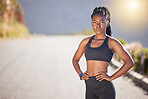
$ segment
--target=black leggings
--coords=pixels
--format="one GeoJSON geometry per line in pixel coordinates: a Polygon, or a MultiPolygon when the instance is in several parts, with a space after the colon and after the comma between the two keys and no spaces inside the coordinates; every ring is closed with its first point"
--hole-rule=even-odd
{"type": "Polygon", "coordinates": [[[96,80],[96,76],[92,76],[87,80],[85,80],[86,88],[86,92],[85,97],[86,95],[86,99],[115,99],[115,89],[111,81],[109,81],[105,80],[105,79],[100,82],[98,81],[100,80],[96,80]]]}

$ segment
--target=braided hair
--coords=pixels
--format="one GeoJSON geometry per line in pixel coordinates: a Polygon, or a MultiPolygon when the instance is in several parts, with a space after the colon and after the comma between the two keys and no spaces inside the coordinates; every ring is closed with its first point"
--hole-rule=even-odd
{"type": "MultiPolygon", "coordinates": [[[[93,19],[93,16],[97,15],[101,15],[106,17],[107,21],[111,22],[110,21],[110,13],[108,9],[109,8],[102,6],[104,7],[99,6],[101,7],[96,7],[93,11],[92,16],[91,14],[91,19],[93,19]]],[[[111,28],[110,24],[109,24],[106,29],[106,34],[110,36],[111,36],[111,28]]]]}

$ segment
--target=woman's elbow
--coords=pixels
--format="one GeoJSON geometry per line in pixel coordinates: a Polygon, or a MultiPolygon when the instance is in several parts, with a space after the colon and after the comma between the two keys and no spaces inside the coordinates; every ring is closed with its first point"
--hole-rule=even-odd
{"type": "Polygon", "coordinates": [[[135,64],[136,63],[132,60],[130,60],[126,63],[131,67],[133,67],[135,64]]]}
{"type": "Polygon", "coordinates": [[[74,57],[72,59],[72,63],[78,62],[79,60],[74,57]]]}

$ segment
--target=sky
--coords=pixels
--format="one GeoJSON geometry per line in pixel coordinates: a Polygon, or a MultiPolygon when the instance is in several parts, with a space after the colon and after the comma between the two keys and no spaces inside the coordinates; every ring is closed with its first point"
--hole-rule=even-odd
{"type": "Polygon", "coordinates": [[[148,10],[147,4],[148,6],[148,0],[18,0],[22,6],[22,9],[24,13],[25,21],[26,24],[29,29],[30,33],[42,33],[51,35],[71,33],[88,29],[92,29],[91,24],[91,19],[90,17],[94,8],[97,6],[105,6],[109,8],[111,15],[111,22],[112,32],[114,37],[119,37],[124,39],[128,42],[138,41],[142,43],[144,47],[148,47],[147,41],[148,31],[148,27],[147,29],[148,23],[148,10]]]}

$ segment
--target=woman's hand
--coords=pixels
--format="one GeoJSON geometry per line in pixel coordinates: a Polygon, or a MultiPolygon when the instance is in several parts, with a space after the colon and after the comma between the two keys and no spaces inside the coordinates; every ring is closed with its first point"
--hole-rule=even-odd
{"type": "Polygon", "coordinates": [[[85,71],[81,78],[83,80],[88,80],[89,78],[87,70],[86,73],[85,71]]]}
{"type": "Polygon", "coordinates": [[[108,76],[106,73],[102,71],[103,72],[98,72],[97,77],[96,75],[97,80],[101,81],[104,79],[108,80],[106,81],[111,81],[111,76],[108,76]],[[99,79],[100,79],[101,80],[99,80],[99,79]]]}

